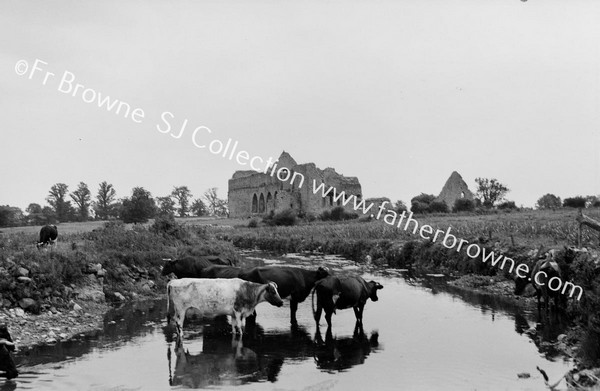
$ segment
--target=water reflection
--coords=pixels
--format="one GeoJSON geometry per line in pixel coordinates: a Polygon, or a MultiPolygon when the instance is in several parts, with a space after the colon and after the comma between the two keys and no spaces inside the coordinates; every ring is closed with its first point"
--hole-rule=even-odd
{"type": "Polygon", "coordinates": [[[355,325],[354,332],[352,337],[333,338],[331,333],[327,332],[325,341],[323,341],[318,329],[315,336],[316,345],[314,358],[318,368],[330,372],[334,372],[346,370],[354,366],[363,364],[370,353],[379,350],[378,332],[372,332],[371,337],[367,337],[361,325],[357,322],[355,325]]]}

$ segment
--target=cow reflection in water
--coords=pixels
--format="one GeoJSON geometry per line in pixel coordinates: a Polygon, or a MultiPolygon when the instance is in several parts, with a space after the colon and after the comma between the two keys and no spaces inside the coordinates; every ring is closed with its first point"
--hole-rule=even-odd
{"type": "Polygon", "coordinates": [[[315,336],[317,346],[314,357],[318,368],[330,372],[340,371],[348,369],[354,366],[363,364],[370,353],[379,350],[378,333],[373,331],[370,338],[365,334],[360,322],[356,322],[353,335],[352,337],[337,338],[333,338],[330,332],[326,333],[326,338],[324,343],[318,329],[315,336]]]}
{"type": "MultiPolygon", "coordinates": [[[[174,385],[182,385],[186,387],[199,388],[218,385],[236,385],[267,380],[272,382],[276,381],[285,359],[305,359],[313,356],[314,349],[313,342],[308,333],[301,327],[293,328],[291,333],[266,334],[261,326],[257,324],[249,324],[247,328],[248,334],[242,338],[232,338],[231,331],[226,319],[218,319],[204,326],[202,352],[192,355],[181,347],[176,347],[172,352],[171,347],[168,348],[169,374],[169,384],[174,385]],[[172,360],[173,351],[175,355],[175,365],[173,371],[172,360]]],[[[164,331],[167,342],[173,342],[172,330],[168,330],[168,325],[164,331]]]]}

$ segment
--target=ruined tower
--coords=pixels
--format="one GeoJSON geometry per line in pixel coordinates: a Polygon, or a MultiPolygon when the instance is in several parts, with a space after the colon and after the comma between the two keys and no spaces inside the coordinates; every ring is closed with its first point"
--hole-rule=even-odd
{"type": "Polygon", "coordinates": [[[450,176],[446,182],[439,195],[435,200],[445,202],[449,209],[451,211],[457,199],[468,199],[472,201],[474,200],[473,193],[469,190],[468,186],[458,172],[454,171],[450,176]]]}

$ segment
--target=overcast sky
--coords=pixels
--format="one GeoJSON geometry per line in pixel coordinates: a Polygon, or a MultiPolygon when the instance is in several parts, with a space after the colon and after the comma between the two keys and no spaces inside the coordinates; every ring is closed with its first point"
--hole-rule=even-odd
{"type": "Polygon", "coordinates": [[[506,198],[529,207],[545,192],[565,196],[600,194],[600,4],[599,0],[529,0],[257,1],[5,1],[0,2],[0,164],[0,203],[26,208],[30,202],[43,204],[52,184],[64,182],[74,191],[80,180],[87,183],[95,196],[100,181],[114,184],[119,197],[129,196],[133,186],[143,186],[157,196],[169,194],[174,186],[187,185],[196,197],[210,187],[218,187],[221,198],[227,195],[227,181],[237,169],[249,169],[194,145],[191,131],[201,125],[212,129],[196,133],[198,143],[231,139],[252,156],[276,157],[285,149],[300,163],[313,162],[322,168],[333,167],[341,174],[359,177],[365,197],[385,196],[406,201],[422,192],[438,194],[452,171],[458,171],[473,191],[476,177],[494,177],[512,189],[506,198]],[[146,114],[140,123],[82,100],[81,90],[74,96],[58,91],[64,71],[70,71],[76,81],[94,93],[124,101],[146,114]],[[174,115],[168,118],[175,134],[187,117],[189,127],[179,140],[157,129],[166,110],[174,115]],[[30,69],[37,58],[46,62],[41,71],[19,77],[14,69],[18,60],[26,60],[30,69]],[[43,86],[45,71],[54,73],[43,86]]]}

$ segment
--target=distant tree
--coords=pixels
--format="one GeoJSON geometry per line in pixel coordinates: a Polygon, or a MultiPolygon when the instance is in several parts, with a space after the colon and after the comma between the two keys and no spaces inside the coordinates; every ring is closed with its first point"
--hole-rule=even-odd
{"type": "Polygon", "coordinates": [[[156,204],[150,192],[141,187],[135,187],[132,191],[132,197],[123,199],[121,214],[122,220],[126,223],[142,223],[146,222],[156,214],[156,204]]]}
{"type": "Polygon", "coordinates": [[[497,202],[501,201],[504,197],[510,190],[496,179],[480,178],[476,178],[475,180],[478,186],[476,194],[482,201],[483,206],[489,208],[493,207],[497,202]]]}
{"type": "Polygon", "coordinates": [[[586,197],[586,207],[593,207],[600,206],[600,198],[597,196],[590,195],[586,197]]]}
{"type": "Polygon", "coordinates": [[[416,196],[411,199],[411,211],[416,214],[424,213],[428,213],[430,204],[435,200],[435,195],[422,193],[420,195],[416,196]]]}
{"type": "Polygon", "coordinates": [[[36,203],[30,203],[26,209],[27,217],[27,225],[43,225],[49,222],[44,215],[42,207],[36,203]]]}
{"type": "Polygon", "coordinates": [[[56,214],[52,207],[46,206],[45,205],[42,209],[42,213],[44,218],[45,219],[44,224],[55,224],[57,221],[56,214]]]}
{"type": "Polygon", "coordinates": [[[184,217],[188,215],[190,206],[189,206],[192,195],[191,191],[189,190],[187,186],[178,186],[180,187],[175,187],[171,194],[177,201],[179,207],[177,211],[180,217],[184,217]]]}
{"type": "Polygon", "coordinates": [[[552,209],[561,208],[562,205],[560,197],[557,196],[553,194],[548,193],[543,196],[537,200],[536,204],[536,208],[539,209],[552,209]]]}
{"type": "Polygon", "coordinates": [[[23,225],[25,221],[23,213],[21,209],[17,207],[14,207],[7,205],[3,206],[0,206],[0,227],[4,227],[15,226],[23,225]]]}
{"type": "Polygon", "coordinates": [[[581,196],[577,196],[575,197],[565,198],[563,202],[563,206],[565,207],[578,208],[585,208],[586,206],[586,198],[581,196]]]}
{"type": "Polygon", "coordinates": [[[407,211],[408,209],[404,202],[400,200],[399,200],[394,203],[394,205],[393,210],[396,212],[401,214],[403,212],[407,211]]]}
{"type": "Polygon", "coordinates": [[[91,197],[91,193],[88,187],[84,182],[80,182],[77,189],[69,195],[72,199],[76,206],[77,216],[78,221],[87,221],[89,218],[89,212],[91,197]]]}
{"type": "Polygon", "coordinates": [[[99,187],[93,207],[97,217],[101,220],[105,220],[109,219],[109,217],[117,215],[115,208],[114,201],[115,203],[116,192],[112,184],[108,184],[105,180],[99,184],[99,187]]]}
{"type": "Polygon", "coordinates": [[[194,200],[191,206],[191,212],[196,216],[204,216],[208,214],[207,208],[204,202],[200,199],[195,199],[197,200],[194,200]]]}
{"type": "Polygon", "coordinates": [[[475,205],[474,201],[466,198],[460,198],[455,201],[452,211],[455,212],[459,212],[464,211],[468,212],[470,211],[474,211],[475,207],[475,205]]]}
{"type": "Polygon", "coordinates": [[[217,193],[217,188],[209,188],[204,194],[204,198],[207,203],[207,208],[210,215],[216,216],[223,217],[228,215],[228,208],[227,201],[218,198],[217,193]]]}
{"type": "Polygon", "coordinates": [[[518,210],[518,208],[516,205],[514,201],[508,201],[508,200],[503,202],[498,205],[498,209],[505,210],[518,210]]]}
{"type": "Polygon", "coordinates": [[[157,197],[157,214],[162,217],[174,217],[175,212],[175,208],[176,202],[169,196],[165,196],[163,197],[157,197]]]}
{"type": "Polygon", "coordinates": [[[65,200],[68,193],[68,186],[63,183],[57,183],[50,188],[49,194],[46,200],[54,210],[56,217],[60,222],[69,221],[73,219],[75,213],[70,201],[65,200]]]}

